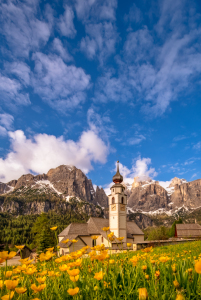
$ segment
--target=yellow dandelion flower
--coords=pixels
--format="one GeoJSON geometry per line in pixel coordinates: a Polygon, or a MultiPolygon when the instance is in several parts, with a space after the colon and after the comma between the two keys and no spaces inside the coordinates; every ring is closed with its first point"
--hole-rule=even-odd
{"type": "Polygon", "coordinates": [[[26,288],[22,287],[18,288],[15,288],[15,291],[19,294],[23,294],[28,290],[26,288]]]}
{"type": "Polygon", "coordinates": [[[20,246],[15,245],[16,248],[20,250],[21,250],[26,246],[24,245],[18,245],[20,246]]]}
{"type": "Polygon", "coordinates": [[[77,287],[73,289],[71,288],[66,291],[69,293],[69,295],[73,296],[77,294],[79,291],[79,287],[77,287]]]}
{"type": "Polygon", "coordinates": [[[174,287],[178,289],[180,286],[179,282],[176,280],[173,281],[174,287]]]}
{"type": "Polygon", "coordinates": [[[79,277],[79,275],[75,276],[70,276],[70,280],[74,282],[78,281],[79,277]]]}
{"type": "Polygon", "coordinates": [[[6,271],[6,275],[5,273],[6,278],[7,278],[11,277],[13,272],[11,271],[6,271]]]}
{"type": "Polygon", "coordinates": [[[6,288],[10,290],[15,289],[18,284],[18,280],[5,280],[4,283],[6,286],[6,288]]]}
{"type": "Polygon", "coordinates": [[[32,284],[31,287],[32,290],[36,293],[42,291],[46,286],[46,284],[43,284],[36,286],[36,284],[32,284]]]}
{"type": "Polygon", "coordinates": [[[45,282],[46,278],[45,276],[43,277],[39,277],[35,279],[37,280],[39,284],[43,284],[45,282]]]}
{"type": "Polygon", "coordinates": [[[79,275],[80,270],[78,269],[75,269],[71,270],[67,270],[68,274],[71,276],[75,276],[79,275]]]}
{"type": "Polygon", "coordinates": [[[109,231],[110,227],[103,227],[102,230],[105,231],[109,231]]]}
{"type": "Polygon", "coordinates": [[[96,272],[94,278],[98,280],[104,279],[103,278],[103,277],[105,273],[104,273],[101,271],[97,273],[96,272]]]}
{"type": "Polygon", "coordinates": [[[57,226],[50,228],[51,230],[55,231],[57,228],[57,226]]]}
{"type": "Polygon", "coordinates": [[[11,293],[3,296],[0,298],[3,300],[8,300],[12,299],[14,295],[14,291],[11,291],[11,293]]]}
{"type": "Polygon", "coordinates": [[[195,265],[195,271],[199,274],[201,274],[201,260],[200,260],[196,262],[195,265]]]}
{"type": "Polygon", "coordinates": [[[148,297],[147,289],[145,288],[140,288],[138,289],[139,295],[139,300],[146,300],[148,297]]]}

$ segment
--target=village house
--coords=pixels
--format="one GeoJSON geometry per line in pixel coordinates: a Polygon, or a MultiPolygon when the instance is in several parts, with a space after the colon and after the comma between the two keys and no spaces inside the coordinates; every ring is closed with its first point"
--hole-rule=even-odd
{"type": "Polygon", "coordinates": [[[127,243],[131,243],[132,246],[144,241],[144,234],[137,225],[133,222],[127,222],[127,195],[123,192],[125,192],[125,187],[121,184],[123,181],[123,177],[119,171],[119,162],[117,162],[117,171],[113,178],[114,185],[110,189],[112,193],[108,196],[109,204],[109,219],[91,217],[87,223],[72,223],[61,232],[58,236],[60,249],[60,253],[63,254],[73,251],[78,250],[87,245],[91,247],[95,245],[99,245],[103,244],[107,247],[112,247],[112,249],[118,249],[118,244],[122,244],[125,249],[127,243]],[[114,232],[114,240],[110,242],[107,236],[110,232],[114,232]],[[101,229],[105,227],[109,227],[110,228],[107,232],[101,229]],[[91,238],[95,235],[99,237],[95,240],[91,238]],[[119,238],[122,237],[123,241],[119,241],[115,238],[119,238]],[[68,239],[69,239],[69,243],[62,243],[68,239]],[[72,240],[76,240],[77,242],[73,244],[72,240]]]}
{"type": "Polygon", "coordinates": [[[193,224],[176,224],[175,233],[175,237],[180,238],[201,238],[201,226],[199,224],[195,223],[193,224]]]}

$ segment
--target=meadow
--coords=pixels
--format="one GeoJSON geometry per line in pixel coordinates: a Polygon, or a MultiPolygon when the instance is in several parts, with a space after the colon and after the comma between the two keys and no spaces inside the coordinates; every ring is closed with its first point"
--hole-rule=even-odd
{"type": "MultiPolygon", "coordinates": [[[[53,252],[54,248],[47,249],[46,253],[41,253],[37,262],[33,264],[32,260],[26,259],[21,259],[21,266],[6,267],[0,267],[0,299],[5,300],[11,299],[16,300],[30,299],[35,300],[92,299],[135,299],[146,300],[157,299],[166,300],[201,299],[201,241],[196,241],[178,245],[153,248],[149,247],[139,251],[126,251],[116,254],[111,254],[109,249],[105,249],[103,245],[92,248],[88,255],[85,254],[90,250],[86,247],[78,251],[62,256],[58,256],[53,252]]],[[[0,252],[0,263],[14,256],[16,252],[0,252]]]]}

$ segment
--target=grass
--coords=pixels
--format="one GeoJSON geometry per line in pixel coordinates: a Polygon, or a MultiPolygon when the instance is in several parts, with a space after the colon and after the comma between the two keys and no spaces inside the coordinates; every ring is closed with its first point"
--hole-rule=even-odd
{"type": "Polygon", "coordinates": [[[17,287],[24,287],[26,290],[24,294],[18,294],[13,288],[14,294],[12,300],[35,299],[48,300],[79,299],[145,299],[171,300],[180,299],[201,299],[201,275],[195,271],[195,263],[201,258],[201,242],[197,241],[178,245],[160,247],[155,249],[147,248],[144,250],[134,252],[128,251],[118,254],[111,254],[102,247],[102,250],[97,246],[98,251],[92,250],[89,257],[86,258],[87,247],[64,256],[58,257],[54,256],[53,251],[48,251],[40,256],[40,261],[34,264],[29,264],[29,261],[22,260],[22,266],[6,267],[0,268],[0,287],[2,285],[0,292],[1,297],[5,295],[9,295],[10,291],[3,282],[6,280],[18,281],[17,287]],[[43,285],[42,280],[46,284],[41,287],[41,291],[35,293],[33,284],[39,286],[43,285]],[[146,288],[148,299],[146,293],[139,298],[139,288],[146,288]],[[74,271],[77,277],[68,275],[75,269],[79,271],[74,271]],[[7,273],[10,277],[6,277],[6,271],[12,271],[12,273],[7,273]],[[74,292],[74,296],[70,295],[74,291],[68,290],[77,288],[74,292]]]}

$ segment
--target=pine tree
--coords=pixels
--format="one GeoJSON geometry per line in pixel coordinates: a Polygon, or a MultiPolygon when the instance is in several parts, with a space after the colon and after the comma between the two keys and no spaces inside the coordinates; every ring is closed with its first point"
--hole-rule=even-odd
{"type": "Polygon", "coordinates": [[[38,242],[37,252],[40,253],[45,251],[47,249],[45,248],[53,247],[54,245],[54,244],[51,233],[50,229],[46,227],[44,227],[41,232],[39,237],[38,242]]]}

